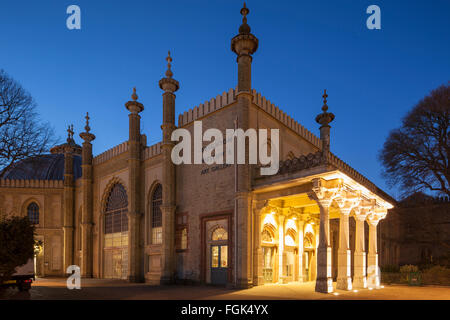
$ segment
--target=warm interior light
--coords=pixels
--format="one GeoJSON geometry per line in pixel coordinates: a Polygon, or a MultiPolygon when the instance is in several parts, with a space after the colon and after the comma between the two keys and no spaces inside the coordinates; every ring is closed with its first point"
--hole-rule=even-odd
{"type": "Polygon", "coordinates": [[[357,293],[359,291],[357,290],[353,290],[353,292],[357,293]]]}

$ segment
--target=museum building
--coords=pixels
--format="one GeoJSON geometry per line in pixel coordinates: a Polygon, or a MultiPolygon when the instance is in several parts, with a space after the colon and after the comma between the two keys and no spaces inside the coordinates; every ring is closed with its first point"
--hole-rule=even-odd
{"type": "MultiPolygon", "coordinates": [[[[238,33],[231,41],[231,49],[237,56],[237,86],[179,115],[175,123],[175,93],[180,87],[171,70],[172,57],[167,56],[168,68],[159,85],[162,90],[162,142],[147,147],[146,135],[141,132],[141,118],[139,114],[144,108],[135,91],[125,106],[129,112],[129,139],[94,157],[91,144],[95,138],[86,115],[85,131],[80,134],[82,145],[75,143],[73,127],[69,127],[67,142],[52,148],[50,153],[18,162],[6,171],[0,182],[0,214],[28,216],[36,226],[36,238],[44,243],[36,259],[36,271],[39,276],[64,276],[69,265],[79,265],[83,277],[108,278],[155,284],[183,281],[217,284],[243,288],[270,283],[279,283],[315,281],[316,292],[332,292],[334,280],[338,289],[366,288],[371,283],[379,287],[377,235],[377,224],[395,204],[394,200],[361,174],[330,152],[330,124],[335,116],[328,111],[326,91],[323,96],[324,104],[316,120],[320,125],[320,137],[317,137],[251,87],[252,56],[258,48],[258,39],[253,35],[247,22],[248,7],[241,8],[243,20],[238,33]],[[172,131],[180,127],[193,133],[195,121],[202,121],[203,130],[215,127],[223,132],[229,128],[279,130],[280,167],[275,175],[261,175],[261,165],[249,164],[218,165],[196,164],[174,164],[170,156],[176,143],[171,140],[172,131]]],[[[273,142],[267,139],[269,149],[273,142]]],[[[249,157],[248,145],[245,157],[249,157]]]]}

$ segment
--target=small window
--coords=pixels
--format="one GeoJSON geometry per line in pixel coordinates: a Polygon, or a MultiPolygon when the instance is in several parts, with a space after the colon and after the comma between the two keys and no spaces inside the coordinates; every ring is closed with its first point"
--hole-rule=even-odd
{"type": "Polygon", "coordinates": [[[187,213],[185,212],[183,213],[176,213],[176,226],[175,224],[176,232],[176,236],[175,241],[177,251],[178,250],[187,250],[188,246],[188,220],[187,213]]]}
{"type": "Polygon", "coordinates": [[[28,217],[31,223],[36,225],[39,224],[39,209],[38,205],[34,202],[33,202],[28,205],[27,210],[28,217]]]}
{"type": "Polygon", "coordinates": [[[228,236],[227,232],[224,228],[220,227],[216,229],[215,229],[212,234],[212,239],[213,241],[228,240],[228,236]]]}
{"type": "Polygon", "coordinates": [[[181,238],[180,249],[182,250],[186,250],[187,248],[187,228],[183,228],[185,229],[182,229],[181,238]]]}

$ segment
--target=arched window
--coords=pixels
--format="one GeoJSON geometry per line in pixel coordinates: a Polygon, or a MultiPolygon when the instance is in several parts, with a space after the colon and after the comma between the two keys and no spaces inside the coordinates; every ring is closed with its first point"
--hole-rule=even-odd
{"type": "Polygon", "coordinates": [[[220,227],[218,227],[213,231],[211,239],[214,241],[228,240],[228,236],[227,232],[224,228],[220,227]]]}
{"type": "Polygon", "coordinates": [[[128,215],[127,217],[128,205],[126,190],[122,185],[118,183],[113,186],[108,197],[106,206],[105,215],[104,234],[105,232],[105,247],[113,247],[126,246],[128,243],[128,215]]]}
{"type": "Polygon", "coordinates": [[[313,248],[313,237],[312,233],[308,232],[307,232],[304,237],[304,248],[313,248]]]}
{"type": "Polygon", "coordinates": [[[34,202],[33,202],[28,205],[27,210],[28,217],[31,223],[34,224],[39,224],[39,206],[34,202]]]}
{"type": "Polygon", "coordinates": [[[273,237],[271,232],[266,228],[264,228],[261,235],[261,238],[263,242],[267,242],[272,243],[273,241],[273,237]]]}
{"type": "Polygon", "coordinates": [[[290,228],[286,231],[285,240],[286,247],[287,246],[295,246],[296,232],[294,229],[290,228]]]}
{"type": "Polygon", "coordinates": [[[152,225],[152,244],[162,244],[162,213],[160,207],[162,203],[162,185],[158,184],[155,188],[152,195],[151,200],[151,207],[152,213],[151,217],[152,225]]]}

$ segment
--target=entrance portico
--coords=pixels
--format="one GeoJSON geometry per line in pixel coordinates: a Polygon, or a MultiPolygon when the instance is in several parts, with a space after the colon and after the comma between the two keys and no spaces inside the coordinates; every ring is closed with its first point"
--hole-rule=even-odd
{"type": "Polygon", "coordinates": [[[327,293],[333,292],[333,280],[337,282],[336,289],[351,290],[355,288],[379,287],[379,277],[376,240],[376,226],[379,220],[384,218],[391,204],[381,197],[339,170],[331,170],[326,166],[319,165],[296,175],[291,173],[286,181],[281,175],[255,179],[253,208],[254,216],[254,225],[253,238],[255,250],[254,259],[254,286],[266,283],[279,283],[315,281],[315,291],[327,293]],[[330,220],[339,221],[337,242],[332,241],[330,231],[330,220]],[[368,253],[366,253],[364,228],[366,221],[369,226],[368,253]],[[355,230],[351,230],[349,220],[353,218],[356,222],[355,230]],[[337,266],[337,274],[334,280],[332,269],[337,266]],[[350,233],[354,234],[354,246],[350,241],[350,233]],[[353,256],[354,265],[352,267],[352,244],[354,249],[353,256]]]}

